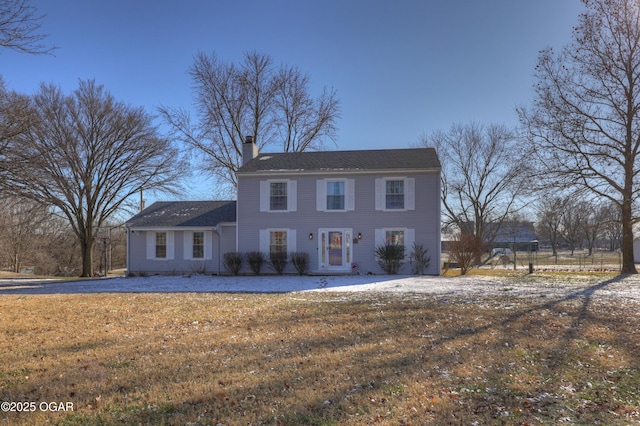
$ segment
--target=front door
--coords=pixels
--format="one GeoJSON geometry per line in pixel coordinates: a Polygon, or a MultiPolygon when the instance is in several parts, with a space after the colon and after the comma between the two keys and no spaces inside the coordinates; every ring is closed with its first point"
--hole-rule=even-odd
{"type": "Polygon", "coordinates": [[[319,262],[321,269],[330,270],[350,270],[351,266],[351,229],[341,228],[332,228],[330,229],[320,229],[318,233],[319,237],[319,262]]]}

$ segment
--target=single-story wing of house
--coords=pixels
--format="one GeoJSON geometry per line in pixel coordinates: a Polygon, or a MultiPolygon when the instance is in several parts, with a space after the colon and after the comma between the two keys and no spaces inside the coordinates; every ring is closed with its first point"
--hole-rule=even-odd
{"type": "Polygon", "coordinates": [[[128,272],[134,274],[209,273],[219,274],[224,272],[222,256],[225,251],[234,251],[236,243],[236,201],[172,201],[155,203],[130,219],[124,224],[127,228],[127,258],[128,272]]]}

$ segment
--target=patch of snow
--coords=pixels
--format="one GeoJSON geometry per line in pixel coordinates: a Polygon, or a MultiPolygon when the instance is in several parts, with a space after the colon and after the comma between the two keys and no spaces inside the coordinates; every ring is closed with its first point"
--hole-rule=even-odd
{"type": "Polygon", "coordinates": [[[345,276],[215,276],[194,274],[182,276],[123,277],[117,278],[65,281],[33,279],[0,279],[0,294],[87,293],[193,292],[198,293],[296,293],[298,297],[310,292],[333,293],[365,293],[417,297],[421,295],[434,295],[446,301],[453,297],[477,298],[482,296],[551,297],[606,299],[614,298],[640,303],[640,275],[610,278],[595,277],[584,274],[558,278],[539,276],[506,277],[474,276],[459,277],[425,276],[354,275],[345,276]]]}

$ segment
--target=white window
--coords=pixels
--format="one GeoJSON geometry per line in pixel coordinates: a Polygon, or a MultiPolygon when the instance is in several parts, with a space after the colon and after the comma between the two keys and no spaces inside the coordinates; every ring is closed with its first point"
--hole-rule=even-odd
{"type": "Polygon", "coordinates": [[[166,248],[167,250],[166,232],[157,232],[155,235],[156,242],[155,243],[155,258],[167,258],[166,253],[167,255],[166,248]]]}
{"type": "Polygon", "coordinates": [[[355,179],[324,179],[316,181],[316,203],[317,211],[351,211],[355,210],[355,179]]]}
{"type": "Polygon", "coordinates": [[[193,232],[192,255],[193,258],[204,258],[204,232],[200,231],[197,232],[193,232]]]}
{"type": "Polygon", "coordinates": [[[385,209],[391,210],[392,209],[399,209],[403,210],[405,206],[405,202],[404,180],[385,180],[385,209]]]}
{"type": "Polygon", "coordinates": [[[169,260],[174,258],[174,231],[147,231],[147,241],[146,254],[147,259],[162,260],[169,260]]]}
{"type": "Polygon", "coordinates": [[[405,230],[403,229],[399,230],[385,230],[385,245],[405,246],[405,238],[404,240],[405,230]]]}
{"type": "Polygon", "coordinates": [[[273,253],[290,253],[296,251],[296,230],[280,228],[278,229],[266,229],[260,230],[260,251],[264,253],[267,257],[273,253]]]}
{"type": "Polygon", "coordinates": [[[327,191],[326,210],[345,210],[345,181],[327,181],[327,191]]]}
{"type": "Polygon", "coordinates": [[[288,205],[287,200],[287,182],[270,182],[270,211],[283,210],[287,210],[288,205]]]}
{"type": "Polygon", "coordinates": [[[213,244],[212,239],[212,231],[197,230],[195,231],[184,231],[183,236],[183,256],[185,260],[212,260],[212,248],[213,244]]]}
{"type": "Polygon", "coordinates": [[[415,229],[405,228],[397,227],[399,228],[384,228],[375,230],[375,234],[376,246],[387,245],[395,245],[404,246],[405,260],[408,260],[415,238],[415,229]]]}
{"type": "Polygon", "coordinates": [[[397,177],[399,178],[377,178],[375,181],[375,206],[376,210],[389,211],[415,210],[415,178],[397,177]]]}
{"type": "Polygon", "coordinates": [[[267,180],[260,182],[260,211],[265,212],[291,212],[297,210],[297,181],[293,180],[267,180]]]}
{"type": "Polygon", "coordinates": [[[287,231],[270,231],[269,236],[269,253],[270,255],[278,253],[287,253],[287,231]]]}

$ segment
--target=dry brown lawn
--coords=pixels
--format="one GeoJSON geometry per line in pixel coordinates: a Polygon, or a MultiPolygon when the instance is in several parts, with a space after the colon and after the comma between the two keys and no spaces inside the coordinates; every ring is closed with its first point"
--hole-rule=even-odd
{"type": "Polygon", "coordinates": [[[505,294],[502,298],[446,299],[424,295],[331,294],[301,293],[279,294],[117,294],[0,296],[0,401],[36,409],[28,412],[0,412],[0,424],[29,424],[100,425],[104,424],[267,425],[483,425],[592,424],[621,425],[640,423],[640,308],[637,304],[576,298],[565,300],[517,298],[505,294]],[[69,402],[74,411],[49,411],[69,402]]]}

